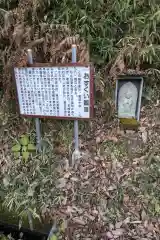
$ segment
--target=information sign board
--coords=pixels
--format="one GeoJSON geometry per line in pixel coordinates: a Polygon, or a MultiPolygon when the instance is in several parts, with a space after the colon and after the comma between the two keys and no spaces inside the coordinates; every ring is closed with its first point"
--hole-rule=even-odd
{"type": "Polygon", "coordinates": [[[70,119],[90,119],[93,115],[94,104],[93,101],[93,68],[89,65],[84,65],[75,63],[77,64],[72,64],[56,66],[34,66],[20,68],[16,67],[14,68],[14,72],[16,83],[19,105],[21,115],[35,117],[49,117],[63,119],[63,118],[70,119]]]}

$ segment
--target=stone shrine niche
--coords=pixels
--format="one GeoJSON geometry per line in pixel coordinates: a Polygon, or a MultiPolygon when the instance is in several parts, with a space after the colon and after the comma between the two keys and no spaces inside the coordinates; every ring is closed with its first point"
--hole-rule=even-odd
{"type": "Polygon", "coordinates": [[[121,118],[136,118],[136,110],[137,108],[138,92],[137,88],[132,82],[128,82],[124,84],[123,85],[119,90],[118,99],[118,117],[121,118]]]}

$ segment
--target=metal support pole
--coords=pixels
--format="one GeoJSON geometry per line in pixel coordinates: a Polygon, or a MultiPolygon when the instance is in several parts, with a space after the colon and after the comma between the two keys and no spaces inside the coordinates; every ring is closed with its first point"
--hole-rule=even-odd
{"type": "MultiPolygon", "coordinates": [[[[41,134],[40,123],[40,119],[39,118],[35,118],[36,133],[36,139],[37,143],[36,141],[37,147],[38,150],[40,148],[41,138],[41,134]]],[[[28,62],[29,64],[33,64],[33,60],[32,51],[31,49],[28,49],[27,54],[28,58],[28,62]]]]}
{"type": "MultiPolygon", "coordinates": [[[[78,134],[79,136],[78,124],[78,120],[75,120],[74,123],[74,135],[75,147],[75,151],[79,151],[79,138],[78,134]]],[[[77,52],[76,45],[72,45],[72,63],[76,63],[77,59],[77,52]]]]}

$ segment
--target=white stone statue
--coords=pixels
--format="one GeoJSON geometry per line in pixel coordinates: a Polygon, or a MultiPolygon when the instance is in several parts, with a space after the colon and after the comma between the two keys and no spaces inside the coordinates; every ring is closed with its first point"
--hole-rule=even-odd
{"type": "Polygon", "coordinates": [[[118,98],[118,117],[121,118],[135,118],[136,116],[136,109],[138,96],[138,92],[136,87],[133,83],[129,82],[128,82],[122,86],[119,91],[118,98]]]}

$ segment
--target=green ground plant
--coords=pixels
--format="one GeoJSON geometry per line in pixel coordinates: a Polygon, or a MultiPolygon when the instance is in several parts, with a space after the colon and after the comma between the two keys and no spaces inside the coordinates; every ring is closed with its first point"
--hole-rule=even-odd
{"type": "Polygon", "coordinates": [[[34,143],[32,143],[27,135],[22,135],[18,141],[17,140],[17,144],[12,147],[12,151],[13,153],[15,158],[19,158],[21,155],[22,157],[26,162],[29,158],[31,153],[35,153],[36,151],[36,147],[34,143]]]}

